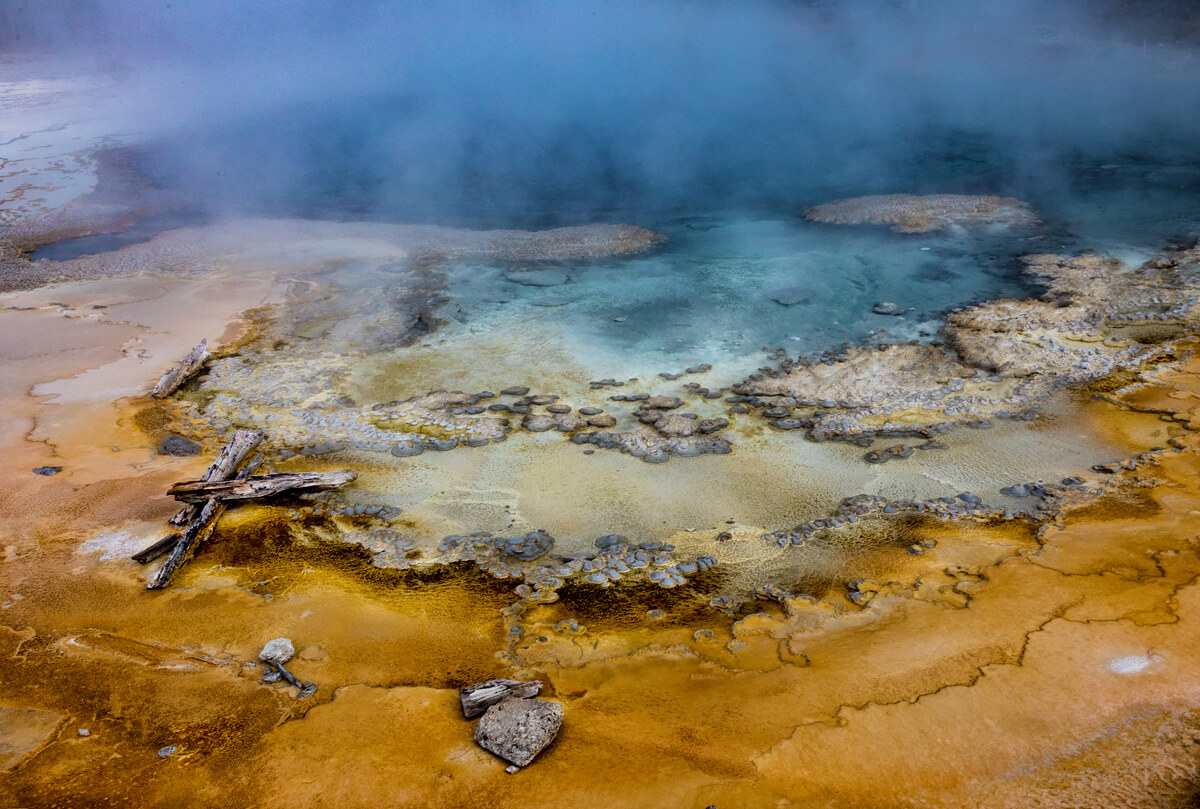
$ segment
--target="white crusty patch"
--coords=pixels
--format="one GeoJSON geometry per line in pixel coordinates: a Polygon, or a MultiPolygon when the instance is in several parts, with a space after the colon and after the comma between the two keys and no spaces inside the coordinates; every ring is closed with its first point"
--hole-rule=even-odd
{"type": "Polygon", "coordinates": [[[1118,674],[1132,674],[1141,672],[1148,668],[1155,660],[1157,656],[1152,654],[1136,655],[1119,657],[1109,660],[1107,665],[1109,670],[1113,673],[1118,674]]]}

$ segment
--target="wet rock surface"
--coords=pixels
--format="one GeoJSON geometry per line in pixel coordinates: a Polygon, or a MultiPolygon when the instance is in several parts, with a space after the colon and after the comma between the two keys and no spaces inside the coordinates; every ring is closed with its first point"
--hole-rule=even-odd
{"type": "Polygon", "coordinates": [[[540,287],[558,286],[567,282],[568,278],[566,271],[558,269],[543,269],[539,270],[521,269],[505,271],[504,277],[508,280],[522,285],[540,287]]]}
{"type": "Polygon", "coordinates": [[[553,741],[562,725],[563,711],[561,704],[541,700],[514,698],[510,697],[489,708],[477,724],[475,732],[475,741],[486,750],[518,767],[526,766],[553,741]]]}
{"type": "Polygon", "coordinates": [[[203,450],[203,445],[184,437],[171,434],[164,437],[160,443],[158,449],[159,454],[173,456],[192,456],[199,455],[203,450]]]}
{"type": "Polygon", "coordinates": [[[816,300],[817,294],[814,290],[802,287],[785,287],[768,293],[768,297],[772,300],[784,306],[793,306],[813,303],[816,300]]]}
{"type": "Polygon", "coordinates": [[[834,224],[869,224],[888,225],[901,233],[922,233],[954,227],[969,227],[999,225],[1014,227],[1032,227],[1039,222],[1037,216],[1028,204],[1014,198],[949,194],[924,195],[895,194],[842,199],[816,206],[805,211],[805,218],[810,221],[834,224]]]}

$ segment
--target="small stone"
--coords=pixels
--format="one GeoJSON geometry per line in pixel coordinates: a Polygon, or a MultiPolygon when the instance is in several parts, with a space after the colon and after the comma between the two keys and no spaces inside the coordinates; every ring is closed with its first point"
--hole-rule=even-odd
{"type": "Polygon", "coordinates": [[[890,302],[877,302],[872,308],[873,312],[880,315],[893,316],[902,316],[905,310],[897,304],[890,302]]]}
{"type": "Polygon", "coordinates": [[[157,451],[161,455],[181,457],[194,456],[201,454],[203,448],[200,444],[187,438],[173,434],[169,434],[162,439],[157,451]]]}
{"type": "Polygon", "coordinates": [[[501,393],[505,395],[520,396],[526,395],[529,391],[529,387],[515,386],[502,389],[501,393]]]}
{"type": "Polygon", "coordinates": [[[177,747],[169,745],[161,748],[157,751],[158,757],[165,758],[170,756],[177,752],[177,747]]]}
{"type": "Polygon", "coordinates": [[[52,476],[56,475],[62,471],[64,467],[58,466],[42,466],[32,469],[32,472],[37,475],[44,476],[52,476]]]}
{"type": "Polygon", "coordinates": [[[816,294],[813,290],[801,287],[787,287],[768,293],[768,297],[772,300],[784,306],[791,306],[803,304],[808,304],[814,301],[816,294]]]}
{"type": "Polygon", "coordinates": [[[527,766],[544,749],[553,741],[562,725],[563,709],[560,704],[541,700],[517,698],[507,698],[489,708],[476,727],[475,740],[484,749],[519,767],[527,766]]]}
{"type": "Polygon", "coordinates": [[[515,765],[510,765],[505,768],[506,773],[511,774],[518,772],[521,769],[515,765]]]}
{"type": "Polygon", "coordinates": [[[629,544],[627,538],[621,535],[611,534],[597,538],[593,543],[595,547],[601,550],[608,550],[617,546],[629,544]]]}
{"type": "Polygon", "coordinates": [[[84,728],[79,728],[77,732],[78,736],[83,737],[89,737],[91,734],[91,730],[84,728]]]}
{"type": "Polygon", "coordinates": [[[264,662],[282,666],[291,660],[295,655],[295,650],[291,641],[286,638],[277,638],[268,642],[259,654],[259,659],[264,662]]]}
{"type": "Polygon", "coordinates": [[[504,274],[505,279],[522,285],[543,287],[550,286],[557,286],[565,283],[568,279],[567,273],[561,270],[549,269],[551,270],[510,270],[504,274]]]}
{"type": "Polygon", "coordinates": [[[716,540],[721,542],[728,541],[732,539],[732,533],[725,531],[717,533],[716,540]]]}

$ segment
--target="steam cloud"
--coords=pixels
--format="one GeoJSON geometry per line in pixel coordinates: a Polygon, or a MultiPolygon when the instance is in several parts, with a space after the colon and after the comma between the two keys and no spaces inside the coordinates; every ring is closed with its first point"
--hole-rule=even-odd
{"type": "Polygon", "coordinates": [[[189,0],[107,3],[29,0],[0,12],[0,43],[73,55],[123,77],[122,107],[130,128],[161,140],[154,167],[215,207],[319,213],[331,203],[365,211],[558,211],[562,220],[614,209],[810,203],[851,193],[934,190],[1015,193],[1032,177],[1043,183],[1072,160],[1105,160],[1151,151],[1160,159],[1195,159],[1200,120],[1200,61],[1189,48],[1129,34],[1129,18],[1099,15],[1094,4],[1047,3],[1042,0],[799,2],[672,0],[446,0],[442,2],[189,0]]]}

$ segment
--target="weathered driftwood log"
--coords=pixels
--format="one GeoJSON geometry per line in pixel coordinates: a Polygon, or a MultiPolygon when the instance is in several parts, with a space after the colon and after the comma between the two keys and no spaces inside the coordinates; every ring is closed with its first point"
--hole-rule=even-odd
{"type": "MultiPolygon", "coordinates": [[[[187,527],[172,549],[169,556],[147,585],[147,589],[162,589],[168,585],[179,568],[190,559],[199,545],[209,538],[215,530],[217,522],[226,509],[226,504],[216,499],[209,499],[187,527]]],[[[250,461],[238,474],[238,479],[244,479],[250,475],[262,460],[261,454],[250,461]]]]}
{"type": "Polygon", "coordinates": [[[525,682],[507,679],[495,679],[460,688],[460,699],[465,718],[473,718],[486,712],[489,707],[509,697],[530,698],[538,696],[543,684],[537,680],[525,682]]]}
{"type": "Polygon", "coordinates": [[[146,564],[169,552],[177,543],[181,536],[179,533],[173,533],[164,537],[131,557],[132,559],[140,564],[146,564]]]}
{"type": "Polygon", "coordinates": [[[152,390],[151,396],[155,398],[165,398],[176,390],[193,375],[200,370],[211,355],[207,350],[207,342],[206,337],[181,360],[164,373],[152,390]]]}
{"type": "Polygon", "coordinates": [[[166,560],[147,585],[147,589],[162,589],[168,585],[179,568],[189,560],[201,543],[211,535],[215,529],[216,523],[227,507],[219,500],[211,499],[206,503],[197,516],[187,527],[166,560]]]}
{"type": "Polygon", "coordinates": [[[269,474],[230,481],[192,481],[176,484],[167,493],[181,501],[197,503],[210,499],[225,501],[263,498],[290,491],[319,491],[342,487],[355,480],[358,474],[352,470],[341,470],[330,472],[308,472],[269,474]]]}
{"type": "MultiPolygon", "coordinates": [[[[205,482],[230,480],[234,476],[238,468],[249,454],[256,449],[265,437],[263,432],[248,430],[240,430],[235,432],[229,444],[224,447],[219,455],[200,479],[205,482]]],[[[189,524],[195,517],[201,506],[189,504],[185,506],[168,521],[172,524],[180,527],[189,524]]]]}

